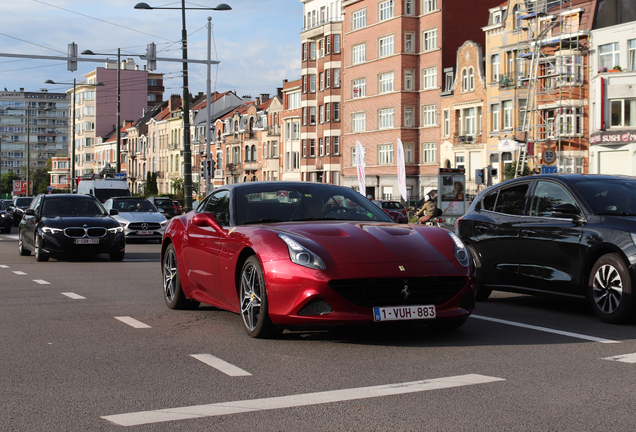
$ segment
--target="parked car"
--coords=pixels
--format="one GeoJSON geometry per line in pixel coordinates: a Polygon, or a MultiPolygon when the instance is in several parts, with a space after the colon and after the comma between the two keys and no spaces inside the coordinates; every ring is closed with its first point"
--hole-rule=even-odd
{"type": "Polygon", "coordinates": [[[422,320],[433,327],[456,328],[462,325],[474,309],[474,265],[462,242],[452,232],[434,227],[395,224],[390,217],[367,199],[350,188],[319,183],[299,182],[251,182],[227,185],[217,188],[200,203],[196,210],[170,220],[164,234],[161,252],[164,300],[170,309],[195,308],[201,302],[241,314],[245,329],[250,337],[265,337],[278,334],[282,328],[298,326],[327,326],[405,320],[422,320]]]}
{"type": "Polygon", "coordinates": [[[173,200],[173,203],[175,207],[176,213],[176,215],[181,215],[183,212],[183,208],[179,201],[173,200]]]}
{"type": "Polygon", "coordinates": [[[397,223],[408,223],[408,219],[407,208],[398,201],[376,200],[371,201],[386,213],[397,223]]]}
{"type": "Polygon", "coordinates": [[[10,234],[13,226],[13,219],[11,213],[9,213],[5,207],[4,202],[0,201],[0,228],[6,233],[10,234]]]}
{"type": "Polygon", "coordinates": [[[636,279],[636,178],[630,177],[594,175],[537,175],[504,182],[479,193],[465,215],[456,222],[456,232],[470,250],[479,269],[477,299],[485,300],[493,289],[497,290],[544,295],[558,295],[567,298],[587,298],[596,314],[601,320],[612,323],[621,323],[633,318],[636,307],[633,292],[636,279]]]}
{"type": "Polygon", "coordinates": [[[173,201],[170,197],[154,197],[154,196],[147,199],[158,209],[162,210],[165,217],[169,219],[176,215],[176,207],[173,201]]]}
{"type": "Polygon", "coordinates": [[[100,202],[94,196],[71,194],[41,194],[36,197],[31,205],[25,212],[24,216],[19,225],[18,250],[20,255],[29,256],[33,251],[37,261],[47,261],[50,256],[58,256],[77,255],[82,256],[108,253],[112,261],[122,261],[125,254],[125,239],[124,230],[117,221],[109,215],[117,215],[117,209],[106,212],[100,202]]]}
{"type": "Polygon", "coordinates": [[[104,208],[108,211],[115,209],[119,212],[112,217],[118,221],[124,230],[127,240],[157,240],[161,241],[167,220],[165,216],[150,202],[144,198],[124,197],[115,197],[107,200],[104,204],[104,208]]]}
{"type": "Polygon", "coordinates": [[[24,211],[28,208],[33,200],[33,197],[23,197],[17,196],[12,198],[13,199],[9,209],[12,215],[13,221],[14,226],[18,226],[23,215],[24,215],[24,211]]]}

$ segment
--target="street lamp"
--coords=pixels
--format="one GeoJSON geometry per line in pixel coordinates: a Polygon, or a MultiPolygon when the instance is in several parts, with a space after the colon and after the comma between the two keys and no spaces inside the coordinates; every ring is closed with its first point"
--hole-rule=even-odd
{"type": "MultiPolygon", "coordinates": [[[[71,159],[71,191],[73,191],[73,183],[75,180],[75,144],[76,122],[75,102],[76,98],[76,78],[73,82],[72,113],[72,139],[71,146],[72,150],[71,159]]],[[[49,79],[45,81],[46,84],[59,85],[71,85],[71,83],[61,82],[55,82],[49,79]]],[[[95,83],[97,84],[80,83],[81,86],[105,86],[102,82],[95,83]]]]}
{"type": "Polygon", "coordinates": [[[85,50],[80,53],[83,55],[117,55],[117,104],[116,123],[117,121],[116,130],[116,173],[120,173],[121,169],[120,159],[121,139],[121,122],[120,118],[121,114],[121,83],[120,79],[121,67],[121,51],[119,47],[117,50],[117,54],[109,53],[96,53],[90,50],[85,50]]]}
{"type": "Polygon", "coordinates": [[[151,10],[158,9],[181,9],[182,13],[182,57],[183,61],[182,65],[183,75],[183,114],[184,130],[183,149],[184,171],[184,211],[189,212],[192,208],[192,161],[190,141],[190,124],[188,75],[187,52],[186,9],[197,10],[204,10],[227,11],[232,9],[229,5],[222,3],[216,7],[185,8],[185,0],[181,0],[181,7],[152,7],[145,3],[139,3],[134,6],[135,9],[151,10]]]}

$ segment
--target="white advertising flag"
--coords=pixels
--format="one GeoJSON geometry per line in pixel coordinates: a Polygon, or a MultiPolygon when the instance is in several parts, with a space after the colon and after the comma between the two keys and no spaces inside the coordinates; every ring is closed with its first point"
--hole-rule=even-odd
{"type": "Polygon", "coordinates": [[[364,153],[364,149],[362,145],[359,141],[356,141],[356,157],[357,171],[359,186],[359,191],[361,195],[366,196],[366,181],[365,172],[364,153]]]}
{"type": "Polygon", "coordinates": [[[397,173],[398,187],[403,199],[406,201],[407,199],[406,179],[405,170],[405,161],[403,144],[398,137],[397,144],[397,173]]]}

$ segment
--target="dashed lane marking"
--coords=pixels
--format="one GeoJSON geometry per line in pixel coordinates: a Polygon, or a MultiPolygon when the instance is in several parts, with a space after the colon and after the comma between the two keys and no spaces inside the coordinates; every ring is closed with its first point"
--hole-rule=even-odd
{"type": "Polygon", "coordinates": [[[39,284],[44,285],[50,284],[50,282],[40,279],[35,279],[37,280],[32,280],[35,282],[39,284]]]}
{"type": "Polygon", "coordinates": [[[20,271],[13,271],[14,274],[19,275],[27,275],[27,273],[20,271]]]}
{"type": "Polygon", "coordinates": [[[11,268],[7,265],[0,265],[0,268],[6,269],[11,268]]]}
{"type": "Polygon", "coordinates": [[[627,354],[610,357],[604,358],[602,359],[607,360],[622,362],[627,363],[636,363],[636,353],[631,353],[633,354],[627,354]]]}
{"type": "Polygon", "coordinates": [[[241,401],[235,401],[186,407],[104,416],[102,418],[121,426],[129,426],[225,415],[314,405],[387,396],[413,393],[441,389],[496,382],[505,380],[501,378],[472,374],[411,382],[321,392],[241,401]]]}
{"type": "Polygon", "coordinates": [[[133,318],[127,316],[124,316],[120,317],[116,317],[114,318],[124,323],[129,325],[134,328],[150,328],[152,327],[148,325],[133,318]]]}
{"type": "Polygon", "coordinates": [[[62,292],[61,294],[68,297],[72,299],[77,299],[75,300],[82,299],[86,299],[86,298],[78,294],[71,292],[62,292]]]}
{"type": "Polygon", "coordinates": [[[500,323],[508,325],[520,327],[529,329],[539,331],[556,334],[564,336],[586,340],[595,342],[606,343],[619,343],[621,342],[612,340],[585,335],[543,327],[531,325],[504,320],[483,316],[475,315],[471,315],[471,317],[483,320],[500,323]]]}
{"type": "Polygon", "coordinates": [[[190,356],[222,372],[229,376],[251,376],[252,374],[243,370],[212,355],[208,354],[193,354],[190,356]]]}

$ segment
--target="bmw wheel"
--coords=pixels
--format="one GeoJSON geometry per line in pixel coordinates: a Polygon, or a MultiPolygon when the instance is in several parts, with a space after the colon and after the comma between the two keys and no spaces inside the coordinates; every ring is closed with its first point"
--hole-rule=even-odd
{"type": "Polygon", "coordinates": [[[266,289],[263,276],[263,272],[256,256],[252,255],[245,262],[242,268],[240,276],[240,287],[239,291],[240,309],[244,325],[249,336],[255,338],[265,338],[273,335],[277,333],[277,329],[270,320],[268,314],[268,305],[266,289]]]}
{"type": "Polygon", "coordinates": [[[187,299],[182,290],[177,263],[176,254],[174,247],[171,243],[165,251],[162,266],[163,270],[163,285],[164,299],[167,305],[171,309],[193,309],[199,306],[199,302],[187,299]]]}
{"type": "Polygon", "coordinates": [[[21,234],[19,234],[18,237],[18,251],[21,256],[27,256],[31,255],[31,251],[30,251],[24,247],[23,238],[21,234]]]}
{"type": "Polygon", "coordinates": [[[631,276],[625,264],[619,255],[614,253],[607,254],[599,258],[592,269],[589,279],[589,289],[588,293],[591,304],[596,315],[603,321],[610,323],[625,323],[631,315],[633,301],[631,297],[632,285],[631,276]]]}
{"type": "Polygon", "coordinates": [[[42,249],[42,243],[43,241],[39,234],[35,233],[34,244],[34,252],[36,260],[36,261],[40,262],[44,262],[49,260],[49,255],[45,253],[42,249]]]}

